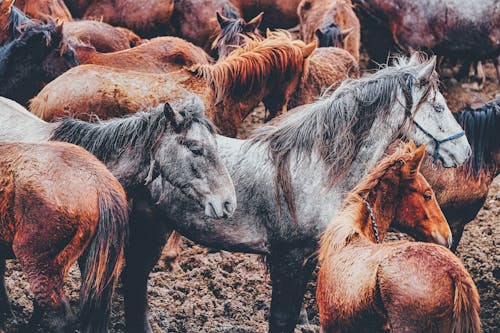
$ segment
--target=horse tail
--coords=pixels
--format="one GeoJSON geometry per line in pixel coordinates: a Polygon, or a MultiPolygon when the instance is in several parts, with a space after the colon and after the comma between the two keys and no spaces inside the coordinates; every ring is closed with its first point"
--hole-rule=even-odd
{"type": "Polygon", "coordinates": [[[470,276],[465,279],[459,279],[455,280],[455,285],[454,302],[452,318],[452,328],[451,332],[456,333],[474,333],[481,332],[481,324],[479,314],[479,310],[480,306],[479,301],[479,294],[470,276]]]}
{"type": "Polygon", "coordinates": [[[128,211],[126,197],[121,187],[110,191],[100,192],[99,197],[99,220],[95,235],[85,253],[82,276],[82,285],[80,295],[80,320],[82,333],[97,333],[106,332],[110,316],[112,295],[124,262],[124,252],[128,234],[128,211]]]}

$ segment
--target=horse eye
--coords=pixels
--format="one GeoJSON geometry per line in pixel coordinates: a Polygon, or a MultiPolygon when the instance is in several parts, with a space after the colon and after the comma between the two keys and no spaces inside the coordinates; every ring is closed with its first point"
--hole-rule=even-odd
{"type": "Polygon", "coordinates": [[[190,146],[189,148],[190,150],[194,155],[201,156],[204,154],[204,149],[202,147],[198,146],[190,146]]]}
{"type": "Polygon", "coordinates": [[[432,197],[432,195],[428,193],[424,193],[423,196],[423,197],[425,201],[429,201],[432,197]]]}
{"type": "Polygon", "coordinates": [[[438,104],[434,106],[434,109],[438,112],[442,112],[444,111],[444,107],[442,105],[438,104]]]}

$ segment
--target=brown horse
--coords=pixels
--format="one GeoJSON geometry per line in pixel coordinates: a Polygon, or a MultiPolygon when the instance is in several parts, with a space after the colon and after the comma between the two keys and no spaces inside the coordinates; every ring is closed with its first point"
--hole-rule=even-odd
{"type": "Polygon", "coordinates": [[[398,152],[383,160],[348,196],[343,207],[322,236],[319,254],[320,268],[317,285],[317,298],[322,332],[381,332],[388,329],[393,332],[480,332],[479,297],[475,284],[459,259],[443,246],[425,243],[404,241],[380,244],[393,221],[396,226],[418,238],[451,245],[451,236],[449,227],[431,188],[419,170],[424,154],[424,148],[415,149],[407,147],[406,152],[398,152]]]}
{"type": "Polygon", "coordinates": [[[298,24],[299,20],[297,16],[297,10],[300,0],[230,0],[238,9],[242,15],[247,21],[264,11],[265,15],[262,25],[267,28],[283,28],[285,29],[292,28],[298,24]]]}
{"type": "Polygon", "coordinates": [[[57,19],[65,21],[72,21],[72,16],[65,4],[63,0],[15,0],[15,5],[30,17],[34,19],[38,19],[43,21],[48,22],[52,20],[57,19]]]}
{"type": "Polygon", "coordinates": [[[90,65],[83,65],[72,69],[47,85],[31,102],[30,108],[33,113],[44,119],[49,120],[69,114],[85,118],[92,112],[102,119],[130,113],[148,106],[184,97],[187,90],[196,93],[204,102],[207,108],[207,115],[221,130],[226,135],[235,137],[238,126],[260,101],[264,101],[276,113],[285,110],[289,98],[307,67],[307,58],[317,46],[315,42],[307,45],[300,41],[293,41],[289,35],[283,32],[278,32],[261,41],[251,41],[241,48],[236,50],[227,57],[212,65],[195,65],[189,68],[167,74],[142,73],[90,65]]]}
{"type": "Polygon", "coordinates": [[[465,165],[455,168],[445,168],[433,165],[430,158],[422,165],[422,172],[434,189],[436,196],[452,230],[454,242],[451,250],[456,250],[462,235],[465,225],[474,219],[484,203],[488,194],[489,187],[494,179],[500,172],[500,98],[489,102],[476,109],[466,107],[455,114],[457,120],[463,127],[468,140],[472,148],[472,155],[465,165]]]}
{"type": "Polygon", "coordinates": [[[182,39],[175,37],[156,37],[136,47],[130,49],[109,53],[102,53],[98,52],[91,46],[73,41],[70,44],[76,52],[80,63],[85,64],[91,64],[150,73],[163,73],[178,70],[185,66],[191,66],[195,64],[208,64],[214,62],[212,58],[202,49],[182,39]]]}
{"type": "Polygon", "coordinates": [[[217,11],[217,20],[220,27],[219,32],[213,41],[211,48],[211,54],[216,58],[225,57],[240,46],[245,44],[246,39],[245,36],[255,39],[260,36],[258,29],[263,17],[263,13],[261,13],[247,22],[242,18],[233,18],[227,17],[217,11]]]}
{"type": "Polygon", "coordinates": [[[300,20],[300,31],[302,39],[307,42],[314,40],[315,36],[318,38],[320,47],[331,46],[342,47],[354,56],[357,62],[359,59],[360,37],[360,23],[356,15],[353,10],[353,6],[351,0],[302,0],[298,8],[298,13],[300,20]]]}
{"type": "Polygon", "coordinates": [[[174,11],[170,23],[173,34],[189,41],[203,48],[209,52],[215,37],[219,30],[219,24],[216,18],[216,13],[218,12],[232,19],[237,19],[241,16],[236,7],[232,4],[230,0],[175,0],[174,11]]]}
{"type": "Polygon", "coordinates": [[[315,101],[326,91],[333,91],[345,80],[349,78],[359,78],[359,67],[357,62],[351,54],[343,49],[335,47],[322,47],[314,50],[309,59],[309,66],[306,75],[304,76],[291,96],[288,105],[288,110],[298,106],[311,103],[315,101]]]}
{"type": "Polygon", "coordinates": [[[164,34],[167,30],[174,6],[174,0],[145,0],[141,1],[119,0],[66,0],[66,4],[72,13],[74,17],[89,19],[97,19],[115,26],[125,27],[130,29],[144,37],[151,37],[164,34]]]}
{"type": "Polygon", "coordinates": [[[77,21],[67,22],[64,25],[63,32],[66,37],[79,40],[95,48],[99,52],[114,52],[128,49],[137,45],[141,44],[141,38],[129,29],[118,27],[114,27],[104,22],[89,20],[81,20],[77,21]]]}
{"type": "Polygon", "coordinates": [[[120,184],[101,162],[84,149],[67,143],[0,143],[0,250],[0,310],[0,332],[4,327],[4,319],[11,311],[4,283],[5,259],[15,258],[20,261],[22,269],[30,283],[35,299],[35,303],[30,332],[41,328],[43,332],[71,332],[71,310],[63,288],[63,280],[72,264],[86,251],[86,259],[80,296],[81,306],[80,318],[82,333],[107,332],[107,324],[109,319],[111,298],[123,264],[124,248],[128,230],[128,219],[127,202],[124,191],[120,184]]]}

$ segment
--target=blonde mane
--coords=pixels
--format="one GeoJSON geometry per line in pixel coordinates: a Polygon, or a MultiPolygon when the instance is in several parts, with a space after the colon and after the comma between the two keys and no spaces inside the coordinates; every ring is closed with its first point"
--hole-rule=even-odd
{"type": "Polygon", "coordinates": [[[214,86],[217,103],[226,97],[230,95],[236,100],[249,97],[261,95],[270,87],[286,84],[298,73],[304,74],[307,59],[303,58],[302,47],[306,45],[301,41],[293,40],[290,34],[284,31],[270,32],[266,39],[247,37],[248,39],[244,46],[233,51],[225,58],[219,60],[215,65],[202,65],[198,64],[191,66],[188,70],[192,73],[209,81],[214,86]]]}
{"type": "Polygon", "coordinates": [[[323,234],[320,241],[319,258],[320,264],[326,258],[336,251],[344,247],[348,244],[355,238],[363,234],[360,228],[358,221],[367,219],[368,214],[366,206],[364,202],[370,192],[375,189],[378,184],[384,177],[400,168],[409,160],[413,158],[416,147],[412,142],[402,147],[400,146],[394,153],[382,159],[380,163],[349,193],[344,201],[340,210],[332,220],[323,234]]]}

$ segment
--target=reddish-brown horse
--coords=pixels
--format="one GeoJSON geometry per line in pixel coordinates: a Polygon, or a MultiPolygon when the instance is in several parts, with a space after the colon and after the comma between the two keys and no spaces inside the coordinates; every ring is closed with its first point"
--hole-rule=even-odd
{"type": "Polygon", "coordinates": [[[147,106],[182,98],[190,91],[200,96],[207,108],[207,115],[221,130],[226,135],[235,137],[238,126],[260,101],[264,101],[274,113],[285,110],[290,96],[300,80],[307,66],[308,57],[316,47],[316,42],[307,45],[300,41],[293,41],[287,33],[273,33],[265,40],[251,41],[241,49],[236,50],[227,57],[212,65],[195,65],[189,68],[167,74],[142,73],[90,65],[79,66],[70,70],[49,84],[31,101],[30,110],[43,119],[50,120],[69,114],[84,118],[93,113],[102,119],[134,112],[147,106]]]}
{"type": "Polygon", "coordinates": [[[67,143],[0,143],[0,250],[0,311],[0,332],[4,327],[4,319],[11,311],[4,283],[5,259],[15,258],[20,261],[22,269],[30,283],[35,299],[34,313],[30,324],[32,332],[41,328],[43,332],[72,332],[71,311],[63,286],[63,280],[72,264],[87,250],[80,296],[81,306],[80,316],[82,333],[107,332],[107,324],[109,319],[111,298],[123,264],[124,248],[128,230],[128,219],[127,202],[124,191],[120,184],[99,160],[84,149],[67,143]]]}
{"type": "Polygon", "coordinates": [[[285,29],[292,28],[298,24],[299,20],[297,16],[297,7],[300,1],[301,0],[230,0],[239,10],[242,15],[247,21],[264,11],[265,15],[263,22],[263,26],[267,28],[283,28],[285,29]]]}
{"type": "Polygon", "coordinates": [[[147,37],[157,36],[165,33],[167,29],[173,10],[174,4],[174,0],[145,0],[141,1],[119,0],[66,0],[66,4],[72,13],[74,17],[101,20],[112,25],[126,27],[138,33],[142,36],[147,37]]]}
{"type": "Polygon", "coordinates": [[[359,60],[360,36],[360,23],[356,15],[353,10],[353,6],[351,0],[302,0],[298,8],[298,13],[300,20],[300,29],[301,37],[307,42],[314,40],[315,36],[318,38],[320,47],[330,46],[341,47],[351,53],[358,62],[359,60]]]}
{"type": "Polygon", "coordinates": [[[15,0],[15,5],[30,17],[34,19],[38,19],[43,21],[48,22],[52,20],[57,19],[65,21],[72,21],[72,16],[65,4],[63,0],[15,0]]]}
{"type": "Polygon", "coordinates": [[[321,238],[319,254],[320,268],[317,286],[317,298],[322,332],[380,332],[388,329],[392,332],[480,332],[479,297],[475,284],[459,259],[443,246],[432,244],[405,241],[377,244],[382,241],[391,224],[420,239],[451,245],[451,233],[431,188],[419,170],[424,154],[423,147],[416,149],[407,147],[405,152],[398,152],[385,159],[352,191],[344,203],[344,207],[333,220],[321,238]]]}
{"type": "Polygon", "coordinates": [[[208,64],[214,62],[212,58],[202,49],[182,39],[175,37],[156,37],[136,47],[130,49],[109,53],[101,53],[96,51],[93,47],[77,42],[70,42],[76,53],[81,64],[91,64],[150,73],[164,73],[179,70],[185,66],[191,66],[195,64],[208,64]]]}
{"type": "Polygon", "coordinates": [[[445,168],[433,165],[432,161],[429,157],[422,167],[422,172],[434,189],[438,201],[447,219],[452,231],[454,240],[452,250],[456,250],[462,235],[465,225],[474,219],[486,200],[490,184],[500,172],[500,98],[489,102],[476,109],[466,107],[455,114],[457,120],[463,127],[468,140],[472,148],[472,155],[464,165],[456,168],[445,168]]]}

